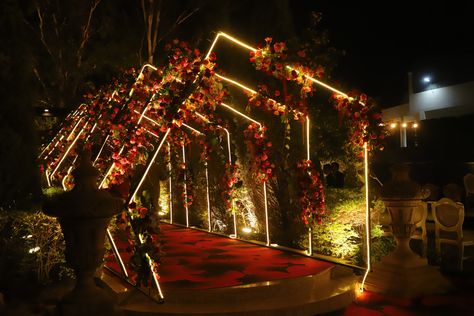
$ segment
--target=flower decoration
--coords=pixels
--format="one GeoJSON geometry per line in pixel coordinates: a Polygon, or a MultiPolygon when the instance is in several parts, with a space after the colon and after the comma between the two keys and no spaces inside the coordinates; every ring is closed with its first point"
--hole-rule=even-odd
{"type": "Polygon", "coordinates": [[[336,95],[332,96],[335,102],[335,107],[340,114],[341,118],[344,117],[350,122],[349,124],[350,132],[349,139],[352,144],[362,148],[366,142],[369,150],[374,150],[378,149],[383,150],[383,146],[382,142],[386,136],[387,132],[382,122],[381,112],[374,102],[365,95],[353,92],[348,94],[348,98],[336,95]]]}
{"type": "Polygon", "coordinates": [[[320,176],[311,160],[305,160],[298,161],[297,166],[297,179],[300,188],[299,203],[301,210],[301,218],[305,225],[312,227],[322,222],[322,219],[325,213],[325,199],[323,185],[320,176]]]}
{"type": "Polygon", "coordinates": [[[270,149],[272,147],[272,143],[268,141],[266,134],[266,128],[262,126],[255,123],[251,123],[244,132],[244,135],[248,150],[250,154],[253,158],[251,169],[254,173],[257,181],[261,183],[267,182],[269,179],[273,177],[275,165],[269,161],[270,149]]]}

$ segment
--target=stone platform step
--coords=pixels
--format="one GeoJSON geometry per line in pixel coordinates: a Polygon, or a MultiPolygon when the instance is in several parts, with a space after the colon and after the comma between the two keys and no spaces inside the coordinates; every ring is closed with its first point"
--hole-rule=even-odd
{"type": "Polygon", "coordinates": [[[184,315],[220,315],[224,316],[249,315],[314,315],[339,310],[350,304],[354,298],[356,278],[350,269],[340,266],[334,266],[317,274],[303,277],[263,282],[223,288],[199,290],[185,289],[167,289],[164,284],[162,288],[165,298],[164,303],[160,304],[119,278],[108,273],[103,273],[102,282],[115,297],[120,308],[128,315],[184,315]]]}

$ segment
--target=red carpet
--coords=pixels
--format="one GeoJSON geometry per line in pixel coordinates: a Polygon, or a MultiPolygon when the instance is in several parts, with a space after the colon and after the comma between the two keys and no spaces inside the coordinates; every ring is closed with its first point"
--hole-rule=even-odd
{"type": "MultiPolygon", "coordinates": [[[[234,286],[258,282],[297,277],[319,273],[333,266],[333,264],[317,260],[296,254],[252,244],[196,230],[161,223],[160,228],[164,255],[161,261],[160,270],[160,284],[165,288],[196,289],[205,289],[234,286]]],[[[109,257],[106,264],[114,270],[119,271],[114,259],[109,257]]]]}

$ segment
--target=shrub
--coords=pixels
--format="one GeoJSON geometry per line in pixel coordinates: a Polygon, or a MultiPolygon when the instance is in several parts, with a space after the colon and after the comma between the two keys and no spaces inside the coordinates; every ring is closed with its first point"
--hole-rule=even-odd
{"type": "Polygon", "coordinates": [[[72,270],[66,267],[65,263],[64,250],[65,245],[60,226],[56,219],[48,216],[39,211],[33,213],[20,211],[12,212],[0,211],[0,274],[5,277],[0,279],[0,287],[5,288],[19,282],[30,282],[27,284],[45,284],[53,281],[72,276],[72,270]]]}
{"type": "MultiPolygon", "coordinates": [[[[313,252],[321,254],[331,256],[342,259],[352,264],[363,266],[365,258],[363,250],[365,246],[365,194],[358,189],[335,189],[329,188],[326,192],[327,213],[321,225],[316,226],[313,230],[313,252]]],[[[383,201],[376,200],[371,203],[371,252],[373,259],[377,260],[382,256],[386,254],[392,249],[394,244],[393,239],[383,236],[383,232],[378,221],[380,212],[384,210],[383,201]]]]}

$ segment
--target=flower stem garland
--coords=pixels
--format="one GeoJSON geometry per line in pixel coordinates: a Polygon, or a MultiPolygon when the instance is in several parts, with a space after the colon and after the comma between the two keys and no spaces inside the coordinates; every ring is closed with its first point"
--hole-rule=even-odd
{"type": "Polygon", "coordinates": [[[348,94],[349,98],[345,98],[337,95],[333,96],[335,103],[335,107],[342,117],[348,118],[350,131],[349,139],[352,144],[358,146],[360,150],[367,142],[369,150],[383,150],[383,146],[382,142],[386,136],[387,132],[383,126],[381,113],[374,102],[365,95],[352,92],[348,94]]]}
{"type": "Polygon", "coordinates": [[[258,183],[262,183],[266,182],[273,177],[275,165],[269,162],[270,148],[272,147],[272,143],[267,140],[266,131],[266,127],[260,126],[255,123],[251,123],[244,132],[244,136],[250,156],[254,158],[253,159],[251,169],[254,173],[258,183]]]}
{"type": "Polygon", "coordinates": [[[223,188],[221,195],[223,200],[225,204],[226,209],[230,211],[231,213],[235,213],[236,211],[233,204],[234,197],[235,199],[236,190],[241,186],[242,182],[239,177],[238,167],[237,164],[227,162],[225,165],[225,172],[222,180],[223,188]]]}
{"type": "Polygon", "coordinates": [[[299,199],[299,203],[301,210],[301,218],[305,225],[312,227],[317,224],[321,224],[323,216],[325,213],[325,198],[323,186],[320,176],[311,160],[304,159],[297,163],[297,179],[300,188],[299,199]]]}

